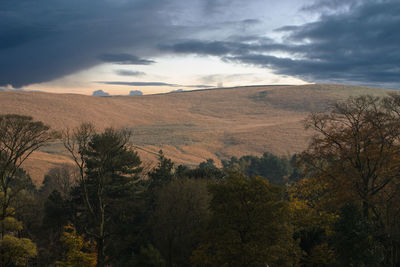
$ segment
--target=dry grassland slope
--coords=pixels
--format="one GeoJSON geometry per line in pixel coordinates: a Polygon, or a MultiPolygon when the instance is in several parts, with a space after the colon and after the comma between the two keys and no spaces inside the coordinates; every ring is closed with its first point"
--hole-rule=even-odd
{"type": "MultiPolygon", "coordinates": [[[[325,112],[334,101],[363,94],[383,95],[391,91],[383,89],[336,85],[321,85],[288,86],[256,86],[207,90],[130,97],[126,96],[110,97],[106,98],[71,94],[54,94],[34,92],[0,92],[0,114],[13,113],[31,116],[46,123],[56,130],[75,127],[82,122],[93,122],[99,130],[109,127],[128,127],[134,131],[133,143],[139,147],[138,151],[145,162],[152,162],[157,151],[161,149],[171,158],[178,163],[187,164],[196,164],[208,158],[219,159],[248,154],[258,155],[266,151],[278,154],[289,154],[302,151],[306,146],[311,133],[304,130],[302,121],[312,111],[325,112]]],[[[31,159],[24,165],[38,185],[42,181],[43,175],[48,169],[70,160],[59,142],[54,142],[33,155],[31,159]]]]}

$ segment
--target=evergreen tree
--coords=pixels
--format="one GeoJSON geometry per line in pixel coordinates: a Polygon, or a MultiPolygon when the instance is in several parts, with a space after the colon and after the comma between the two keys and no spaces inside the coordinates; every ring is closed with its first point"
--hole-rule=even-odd
{"type": "MultiPolygon", "coordinates": [[[[131,215],[131,205],[135,203],[134,199],[137,187],[136,184],[136,174],[142,170],[139,166],[141,162],[136,152],[132,151],[129,145],[130,133],[123,130],[119,131],[109,128],[103,133],[93,135],[87,145],[86,149],[82,151],[86,168],[85,175],[73,192],[75,202],[77,206],[76,215],[81,229],[96,242],[97,256],[97,266],[102,267],[106,265],[106,251],[116,245],[112,241],[119,229],[131,215]]],[[[112,261],[111,253],[107,259],[112,261]]]]}
{"type": "Polygon", "coordinates": [[[193,262],[199,266],[292,266],[296,264],[296,246],[292,237],[292,228],[289,222],[289,212],[287,204],[282,200],[282,190],[278,187],[272,185],[265,179],[258,177],[248,178],[238,173],[230,173],[223,182],[210,185],[209,190],[212,196],[210,206],[211,216],[205,238],[193,255],[193,262]]]}
{"type": "Polygon", "coordinates": [[[208,206],[209,202],[209,195],[207,191],[207,181],[205,180],[182,178],[184,179],[176,179],[164,186],[158,191],[155,209],[150,221],[150,226],[154,246],[158,249],[165,260],[167,267],[178,266],[190,266],[190,256],[198,244],[209,214],[208,206]]]}
{"type": "Polygon", "coordinates": [[[174,163],[168,158],[166,158],[162,150],[160,150],[158,156],[158,163],[156,167],[151,171],[149,173],[150,184],[149,187],[150,190],[154,190],[161,187],[166,184],[170,182],[174,177],[174,172],[173,174],[174,167],[174,163]]]}

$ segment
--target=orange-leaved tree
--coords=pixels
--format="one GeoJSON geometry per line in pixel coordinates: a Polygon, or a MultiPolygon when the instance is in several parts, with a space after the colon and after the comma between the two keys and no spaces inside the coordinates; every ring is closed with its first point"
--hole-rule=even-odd
{"type": "Polygon", "coordinates": [[[310,115],[306,122],[306,126],[316,132],[308,149],[300,156],[305,170],[306,176],[313,177],[316,182],[321,181],[326,187],[326,192],[333,193],[338,209],[348,203],[357,204],[361,209],[363,218],[372,221],[381,230],[373,234],[384,243],[388,254],[386,262],[399,262],[398,256],[393,257],[389,255],[399,255],[400,249],[398,236],[400,228],[400,204],[399,200],[400,166],[400,95],[392,95],[384,97],[362,96],[349,98],[348,100],[337,103],[329,113],[314,114],[310,115]]]}

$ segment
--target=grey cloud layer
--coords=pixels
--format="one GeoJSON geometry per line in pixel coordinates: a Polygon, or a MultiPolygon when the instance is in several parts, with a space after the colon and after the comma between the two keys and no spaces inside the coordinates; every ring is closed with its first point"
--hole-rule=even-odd
{"type": "MultiPolygon", "coordinates": [[[[269,39],[249,37],[247,42],[243,35],[236,40],[207,42],[196,40],[190,40],[161,47],[176,53],[193,53],[203,55],[217,55],[230,62],[244,63],[273,69],[276,73],[281,74],[295,76],[308,81],[350,83],[399,88],[400,84],[400,33],[400,4],[397,0],[377,1],[339,1],[337,6],[340,10],[335,13],[324,14],[315,22],[297,26],[288,26],[280,28],[278,32],[286,33],[286,37],[283,42],[278,43],[269,39]],[[284,52],[290,55],[289,57],[277,57],[275,52],[284,52]],[[346,6],[350,5],[352,9],[340,8],[346,6]]],[[[310,7],[314,10],[332,8],[328,1],[321,1],[310,7]]]]}
{"type": "Polygon", "coordinates": [[[97,58],[104,62],[117,64],[124,65],[149,65],[154,63],[156,62],[152,60],[144,59],[140,58],[134,55],[123,53],[119,53],[121,54],[105,54],[101,55],[97,58]]]}
{"type": "Polygon", "coordinates": [[[111,81],[107,82],[98,82],[98,83],[111,85],[115,85],[134,86],[159,86],[178,87],[182,87],[201,88],[211,88],[214,86],[204,85],[184,85],[174,84],[162,82],[132,82],[114,81],[111,81]]]}
{"type": "MultiPolygon", "coordinates": [[[[248,32],[244,30],[255,25],[262,25],[260,13],[256,17],[257,8],[267,13],[264,0],[249,0],[245,3],[241,0],[195,0],[191,1],[171,0],[26,0],[2,0],[0,4],[0,86],[10,85],[17,87],[48,81],[104,63],[145,65],[154,64],[153,58],[167,53],[210,55],[217,56],[228,62],[255,65],[272,69],[279,74],[295,76],[311,82],[336,82],[366,84],[398,88],[400,83],[400,33],[400,3],[396,0],[320,0],[313,3],[303,0],[306,5],[302,12],[315,12],[322,15],[317,21],[297,26],[280,27],[277,32],[285,35],[283,42],[277,42],[265,36],[265,32],[248,32]],[[232,16],[237,20],[231,21],[232,16]]],[[[134,72],[116,72],[123,76],[136,76],[141,74],[134,72]]],[[[173,84],[161,83],[161,85],[176,86],[173,84]]],[[[292,1],[281,0],[287,3],[292,1]]]]}
{"type": "Polygon", "coordinates": [[[123,76],[140,76],[147,75],[143,72],[137,71],[125,70],[120,69],[122,70],[117,70],[114,72],[118,75],[123,76]]]}

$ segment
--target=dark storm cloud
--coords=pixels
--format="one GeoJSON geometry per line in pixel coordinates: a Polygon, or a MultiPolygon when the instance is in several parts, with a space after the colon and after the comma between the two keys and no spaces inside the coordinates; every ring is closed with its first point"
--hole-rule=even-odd
{"type": "Polygon", "coordinates": [[[288,60],[277,58],[265,58],[255,59],[250,56],[244,56],[244,61],[261,65],[269,65],[281,73],[293,75],[310,80],[319,81],[355,82],[363,84],[390,86],[399,88],[400,80],[400,52],[398,48],[400,44],[400,36],[398,32],[400,25],[400,5],[398,1],[365,1],[363,5],[358,5],[354,9],[341,13],[323,16],[316,22],[303,25],[292,29],[287,39],[287,43],[301,43],[301,45],[287,47],[287,51],[299,55],[301,59],[288,60]]]}
{"type": "Polygon", "coordinates": [[[174,84],[162,82],[128,82],[116,81],[113,81],[109,82],[98,82],[98,83],[110,85],[115,85],[134,86],[161,86],[178,87],[182,87],[201,88],[210,88],[213,86],[205,85],[184,85],[174,84]]]}
{"type": "MultiPolygon", "coordinates": [[[[112,64],[149,64],[154,63],[146,58],[155,58],[166,51],[160,51],[156,46],[160,43],[173,43],[183,38],[189,38],[199,33],[204,34],[208,28],[213,28],[217,21],[226,21],[221,17],[242,0],[195,0],[191,1],[171,0],[20,0],[0,0],[0,86],[6,86],[10,85],[16,88],[31,84],[45,82],[84,70],[105,62],[112,64]],[[203,21],[208,21],[208,25],[203,25],[203,21]]],[[[250,24],[257,21],[242,21],[247,18],[235,18],[240,22],[250,24]]],[[[224,31],[226,26],[219,30],[224,31]]]]}
{"type": "MultiPolygon", "coordinates": [[[[250,0],[244,4],[242,0],[199,0],[193,1],[165,0],[0,0],[0,87],[12,86],[16,88],[31,84],[49,81],[104,63],[146,65],[154,63],[150,58],[156,58],[161,54],[193,54],[218,56],[226,61],[255,65],[273,69],[277,74],[291,75],[313,82],[333,82],[354,83],[392,87],[400,87],[400,52],[398,48],[400,44],[400,5],[398,0],[333,0],[303,1],[307,4],[301,12],[313,12],[320,15],[315,22],[301,25],[280,27],[275,34],[281,34],[285,37],[280,43],[265,36],[266,32],[249,31],[264,24],[251,12],[265,8],[265,1],[250,0]],[[237,21],[230,21],[234,16],[237,21]],[[250,13],[250,2],[253,8],[250,13]]],[[[127,76],[128,72],[116,74],[127,76]]]]}
{"type": "Polygon", "coordinates": [[[34,83],[46,82],[72,73],[92,67],[105,61],[123,64],[151,64],[150,60],[142,59],[154,54],[155,49],[152,50],[148,47],[155,47],[160,40],[168,40],[174,37],[176,27],[170,23],[170,18],[159,11],[173,8],[165,0],[140,0],[130,1],[116,0],[112,1],[106,0],[17,0],[19,1],[5,0],[0,2],[0,86],[11,85],[15,87],[20,87],[34,83]],[[129,54],[134,50],[137,57],[129,54]]]}
{"type": "Polygon", "coordinates": [[[104,54],[99,56],[99,59],[104,62],[117,64],[124,65],[149,65],[154,63],[156,62],[152,60],[142,59],[134,55],[122,53],[120,54],[104,54]]]}
{"type": "Polygon", "coordinates": [[[218,55],[222,57],[225,61],[249,64],[273,69],[276,73],[298,77],[307,81],[316,82],[335,82],[400,88],[400,36],[399,32],[400,24],[400,5],[397,0],[367,1],[337,1],[338,12],[332,12],[333,5],[328,1],[319,1],[314,5],[307,8],[315,10],[327,8],[332,10],[328,13],[323,13],[317,21],[297,26],[288,26],[282,27],[276,30],[285,34],[283,42],[277,43],[265,38],[253,39],[238,38],[229,42],[204,42],[196,41],[177,43],[168,48],[177,53],[188,53],[218,55]],[[277,52],[284,52],[286,56],[277,56],[277,52]],[[346,5],[352,7],[346,10],[346,5]]]}

